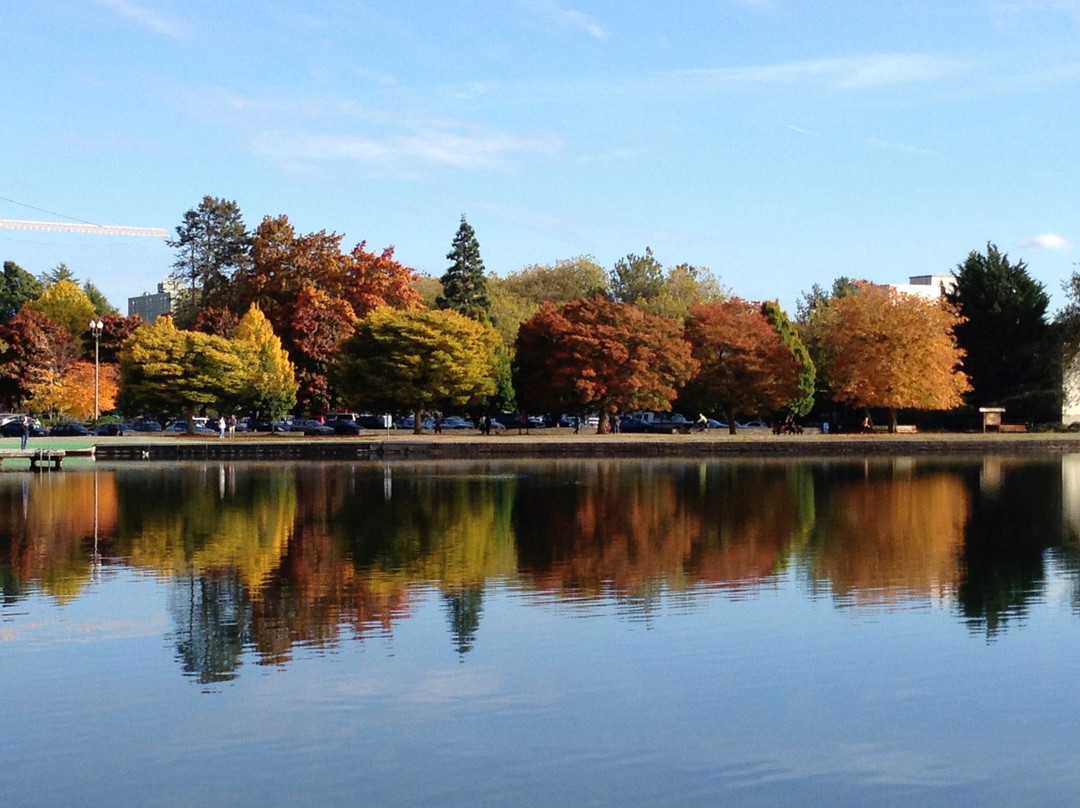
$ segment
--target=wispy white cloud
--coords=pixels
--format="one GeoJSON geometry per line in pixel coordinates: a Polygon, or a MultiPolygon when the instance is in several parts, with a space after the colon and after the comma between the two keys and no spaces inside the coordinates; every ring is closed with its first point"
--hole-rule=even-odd
{"type": "Polygon", "coordinates": [[[1025,239],[1020,242],[1020,246],[1025,249],[1039,251],[1047,251],[1066,252],[1072,249],[1073,243],[1068,239],[1060,235],[1052,233],[1043,233],[1030,238],[1025,239]]]}
{"type": "Polygon", "coordinates": [[[182,38],[190,32],[190,26],[179,17],[124,0],[94,0],[98,5],[108,9],[118,15],[134,21],[155,33],[177,39],[182,38]]]}
{"type": "Polygon", "coordinates": [[[818,133],[804,128],[793,125],[788,124],[784,127],[791,131],[804,135],[812,137],[819,137],[818,133]]]}
{"type": "Polygon", "coordinates": [[[262,131],[249,142],[254,153],[273,162],[295,167],[318,162],[341,160],[363,163],[393,164],[405,168],[417,164],[440,165],[469,170],[491,170],[504,165],[512,154],[551,154],[558,150],[560,144],[553,138],[523,138],[503,132],[485,130],[473,127],[464,127],[457,131],[435,129],[394,133],[383,137],[343,133],[332,134],[300,130],[292,131],[262,131]]]}
{"type": "Polygon", "coordinates": [[[600,40],[606,39],[607,35],[606,29],[592,17],[580,11],[563,8],[553,0],[517,0],[522,6],[543,17],[546,21],[559,27],[581,30],[600,40]]]}
{"type": "Polygon", "coordinates": [[[764,65],[703,69],[680,71],[678,75],[694,79],[705,86],[719,89],[736,87],[740,85],[817,85],[833,91],[858,91],[936,81],[959,76],[970,71],[975,66],[972,60],[921,54],[878,54],[865,56],[825,58],[764,65]]]}
{"type": "Polygon", "coordinates": [[[893,151],[926,156],[940,156],[939,152],[929,149],[908,144],[898,143],[879,139],[875,137],[868,137],[865,142],[869,148],[887,151],[893,151]]]}

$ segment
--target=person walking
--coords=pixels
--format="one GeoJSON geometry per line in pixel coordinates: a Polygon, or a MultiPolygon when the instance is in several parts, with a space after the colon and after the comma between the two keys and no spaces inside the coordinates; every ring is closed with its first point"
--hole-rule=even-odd
{"type": "Polygon", "coordinates": [[[28,415],[24,414],[21,419],[21,450],[25,450],[27,448],[27,444],[30,432],[30,418],[28,415]]]}
{"type": "Polygon", "coordinates": [[[225,417],[223,415],[219,417],[218,423],[219,431],[219,437],[223,440],[226,436],[226,431],[227,425],[225,417]]]}
{"type": "Polygon", "coordinates": [[[234,438],[235,436],[237,421],[235,414],[230,414],[227,420],[227,426],[228,434],[229,438],[234,438]]]}

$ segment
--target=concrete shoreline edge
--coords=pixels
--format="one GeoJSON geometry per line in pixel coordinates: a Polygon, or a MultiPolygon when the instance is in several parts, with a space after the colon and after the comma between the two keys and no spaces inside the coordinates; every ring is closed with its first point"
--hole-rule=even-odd
{"type": "Polygon", "coordinates": [[[831,457],[969,455],[988,454],[999,455],[1050,456],[1080,452],[1080,436],[1071,434],[1029,435],[851,436],[769,437],[748,438],[673,436],[463,436],[324,439],[243,439],[239,440],[185,439],[99,441],[95,444],[97,461],[128,461],[275,460],[318,461],[422,459],[586,458],[831,457]]]}

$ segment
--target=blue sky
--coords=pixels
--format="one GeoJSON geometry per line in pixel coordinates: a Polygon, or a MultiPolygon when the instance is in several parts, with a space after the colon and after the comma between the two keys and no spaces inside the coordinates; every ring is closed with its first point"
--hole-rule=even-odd
{"type": "MultiPolygon", "coordinates": [[[[588,254],[606,266],[649,245],[665,266],[686,262],[709,267],[738,296],[793,306],[801,291],[841,275],[901,283],[913,274],[945,273],[989,241],[1021,260],[1060,305],[1060,287],[1078,260],[1080,0],[827,0],[685,0],[681,3],[575,0],[217,2],[206,0],[29,0],[0,7],[0,218],[64,220],[172,228],[207,194],[237,201],[250,228],[267,215],[287,214],[301,233],[325,229],[375,249],[394,244],[401,262],[439,276],[462,213],[475,228],[487,269],[500,273],[588,254]]],[[[80,280],[91,279],[126,313],[126,296],[152,290],[168,272],[174,255],[161,240],[0,230],[0,255],[37,274],[65,261],[80,280]]]]}

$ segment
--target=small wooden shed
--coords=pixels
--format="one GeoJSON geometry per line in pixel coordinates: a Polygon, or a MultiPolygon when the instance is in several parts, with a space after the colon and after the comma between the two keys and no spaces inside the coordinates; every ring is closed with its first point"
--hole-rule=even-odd
{"type": "Polygon", "coordinates": [[[982,430],[984,433],[988,431],[1001,431],[1001,427],[1005,408],[997,407],[980,407],[979,410],[982,415],[982,430]]]}

